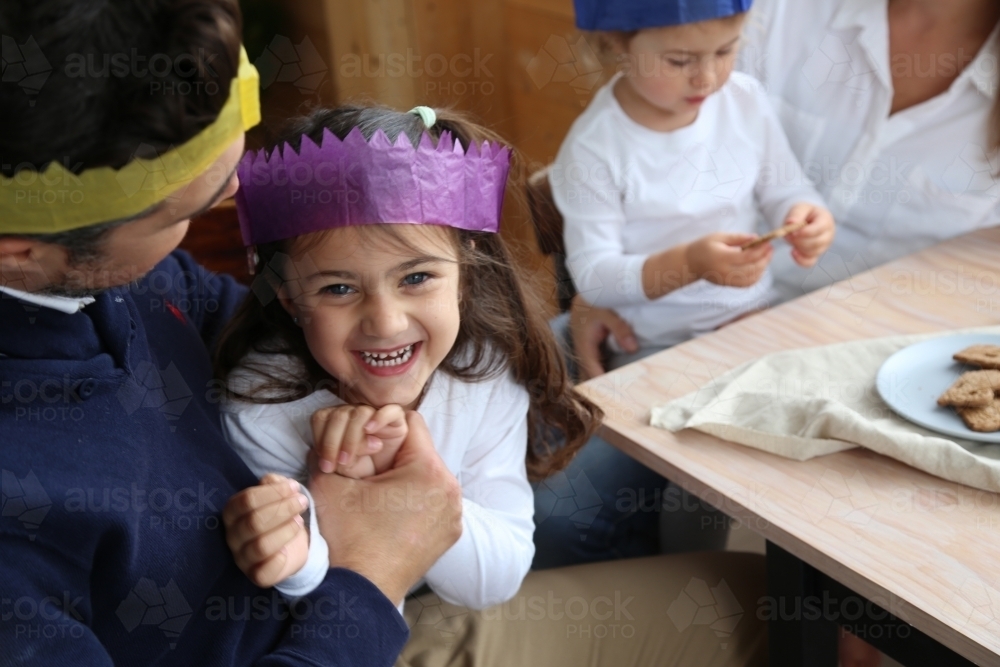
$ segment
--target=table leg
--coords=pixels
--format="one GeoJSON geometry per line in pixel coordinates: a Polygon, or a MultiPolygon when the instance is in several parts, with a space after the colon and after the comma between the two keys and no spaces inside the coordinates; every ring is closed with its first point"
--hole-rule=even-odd
{"type": "Polygon", "coordinates": [[[974,664],[865,598],[771,542],[767,542],[767,598],[759,611],[768,617],[770,666],[775,667],[837,667],[837,642],[841,626],[907,667],[970,667],[974,664]]]}
{"type": "Polygon", "coordinates": [[[766,546],[767,568],[767,598],[761,610],[768,620],[769,660],[771,667],[837,667],[837,626],[805,606],[806,601],[822,599],[820,572],[769,541],[766,546]]]}

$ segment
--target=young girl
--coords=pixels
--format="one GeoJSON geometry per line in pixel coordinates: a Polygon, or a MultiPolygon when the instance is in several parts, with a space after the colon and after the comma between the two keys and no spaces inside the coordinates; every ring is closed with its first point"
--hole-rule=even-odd
{"type": "MultiPolygon", "coordinates": [[[[253,291],[221,339],[216,366],[234,396],[223,411],[227,437],[257,474],[279,473],[305,484],[309,450],[317,452],[319,469],[360,478],[386,471],[407,434],[405,411],[417,410],[426,422],[438,453],[464,489],[462,538],[427,572],[426,583],[447,602],[479,609],[513,597],[533,560],[533,498],[528,477],[543,477],[563,467],[598,424],[600,410],[572,389],[556,344],[497,231],[511,152],[491,133],[452,114],[421,107],[406,114],[379,107],[346,107],[317,111],[298,122],[272,152],[246,156],[240,168],[239,218],[258,275],[253,291]],[[540,438],[553,427],[565,433],[567,445],[551,453],[540,438]]],[[[255,535],[257,551],[231,542],[242,569],[260,585],[274,585],[291,598],[306,594],[322,581],[328,568],[327,546],[311,512],[308,530],[284,530],[278,544],[255,535]]],[[[261,483],[280,483],[272,475],[261,483]]]]}
{"type": "Polygon", "coordinates": [[[625,66],[601,89],[565,138],[550,174],[555,200],[564,218],[568,269],[580,294],[591,304],[616,310],[633,327],[642,354],[677,344],[768,304],[770,243],[749,247],[760,217],[767,229],[789,224],[801,229],[787,236],[794,260],[805,267],[814,264],[833,239],[834,223],[822,200],[804,176],[763,90],[753,78],[731,71],[750,0],[700,0],[653,3],[615,0],[576,0],[576,22],[581,29],[599,31],[625,66]]]}

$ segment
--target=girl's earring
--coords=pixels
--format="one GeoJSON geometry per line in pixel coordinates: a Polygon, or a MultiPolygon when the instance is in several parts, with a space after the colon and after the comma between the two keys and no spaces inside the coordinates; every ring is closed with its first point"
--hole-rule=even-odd
{"type": "Polygon", "coordinates": [[[293,323],[296,325],[300,324],[299,323],[299,318],[297,317],[293,317],[293,323]]]}
{"type": "Polygon", "coordinates": [[[247,247],[247,252],[248,272],[251,276],[255,275],[257,265],[259,262],[259,256],[256,250],[256,246],[247,247]]]}

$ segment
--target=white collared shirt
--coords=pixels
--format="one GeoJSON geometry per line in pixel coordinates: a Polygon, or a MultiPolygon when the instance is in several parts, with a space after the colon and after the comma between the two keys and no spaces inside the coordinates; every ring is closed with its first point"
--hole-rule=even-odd
{"type": "Polygon", "coordinates": [[[0,285],[0,291],[18,299],[35,305],[52,309],[68,314],[73,314],[79,312],[85,307],[95,302],[95,298],[90,296],[76,298],[44,295],[26,292],[0,285]]]}
{"type": "Polygon", "coordinates": [[[831,249],[811,272],[796,267],[784,253],[777,253],[771,267],[781,299],[794,297],[960,234],[1000,223],[996,175],[1000,162],[987,153],[986,128],[996,89],[998,33],[996,27],[978,54],[969,54],[969,63],[945,93],[889,116],[893,95],[890,66],[913,67],[915,75],[932,68],[960,67],[945,54],[932,62],[900,57],[890,64],[887,0],[757,0],[748,20],[739,67],[762,81],[783,125],[793,151],[827,202],[839,226],[831,249]]]}

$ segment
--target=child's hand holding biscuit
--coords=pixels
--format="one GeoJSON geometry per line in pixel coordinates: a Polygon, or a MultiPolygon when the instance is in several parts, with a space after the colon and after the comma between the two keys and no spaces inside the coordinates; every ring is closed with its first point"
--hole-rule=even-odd
{"type": "Polygon", "coordinates": [[[785,238],[792,247],[792,257],[797,264],[803,267],[812,267],[829,247],[835,235],[835,223],[832,215],[827,209],[808,203],[799,203],[792,206],[785,218],[784,225],[802,225],[801,229],[789,234],[785,238]]]}
{"type": "Polygon", "coordinates": [[[701,238],[688,245],[685,254],[688,268],[699,278],[715,284],[733,287],[748,287],[756,283],[765,272],[773,254],[773,247],[767,243],[744,250],[741,246],[754,240],[753,235],[732,233],[714,233],[701,238]]]}

